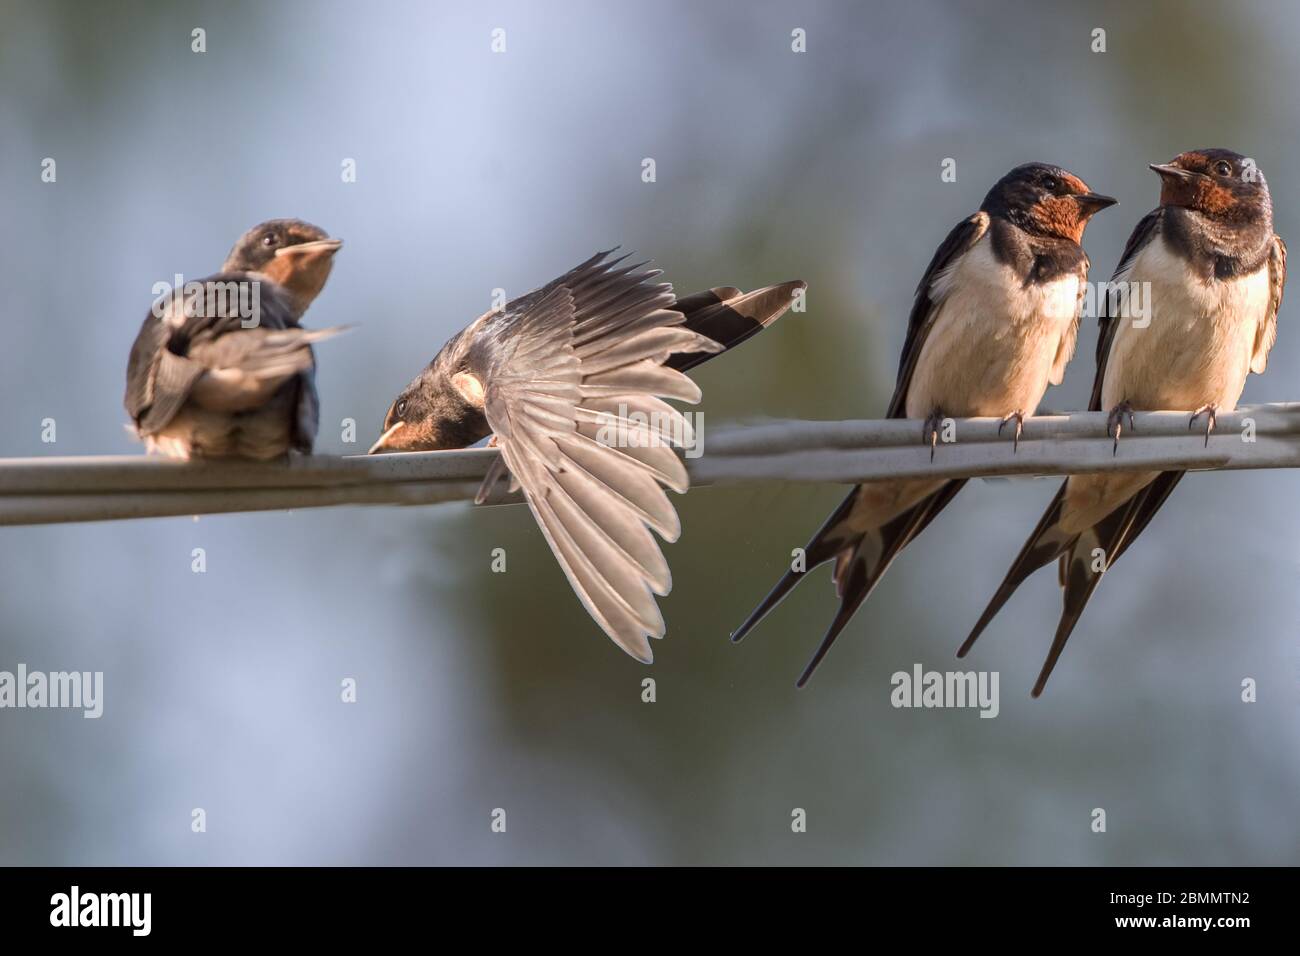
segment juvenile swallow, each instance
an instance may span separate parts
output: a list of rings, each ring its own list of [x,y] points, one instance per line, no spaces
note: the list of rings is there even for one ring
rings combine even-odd
[[[1093,192],[1080,178],[1057,166],[1035,163],[1015,167],[992,187],[977,213],[955,226],[935,253],[917,288],[888,417],[924,419],[923,438],[933,448],[944,417],[994,416],[1013,426],[1017,441],[1024,418],[1033,414],[1049,384],[1059,384],[1074,350],[1089,261],[1080,243],[1090,217],[1116,200]],[[896,556],[915,538],[963,487],[965,479],[877,480],[857,485],[805,547],[806,567],[788,572],[731,638],[738,642],[796,586],[807,571],[833,559],[839,610],[797,685],[802,687]]]
[[[293,218],[267,221],[246,232],[232,249],[220,272],[158,299],[136,337],[128,360],[125,406],[148,450],[179,458],[234,457],[267,460],[285,455],[290,449],[309,454],[317,431],[319,406],[314,381],[315,362],[311,344],[343,331],[342,327],[309,332],[299,326],[300,319],[325,284],[340,243],[315,226]]]
[[[1160,205],[1140,221],[1127,242],[1111,284],[1116,293],[1101,302],[1097,368],[1089,409],[1109,412],[1117,443],[1122,419],[1136,410],[1190,410],[1189,429],[1204,415],[1207,445],[1218,412],[1234,409],[1249,372],[1263,373],[1275,338],[1286,273],[1286,246],[1274,232],[1269,187],[1253,161],[1223,148],[1184,152],[1169,163],[1150,166],[1161,178]],[[1085,606],[1104,574],[1144,529],[1182,476],[1182,471],[1075,475],[1066,479],[957,656],[963,656],[1021,582],[1039,568],[1057,560],[1065,605],[1051,648],[1032,693],[1039,696]],[[1135,286],[1148,290],[1149,315],[1131,316],[1128,297]]]
[[[491,435],[501,455],[479,489],[479,503],[508,471],[513,491],[520,488],[543,534],[582,604],[605,633],[630,655],[647,664],[653,659],[648,637],[663,637],[664,624],[653,595],[666,595],[672,585],[668,567],[649,529],[671,543],[680,533],[679,520],[662,487],[687,491],[688,475],[673,446],[691,443],[690,423],[663,398],[696,403],[702,392],[683,372],[756,334],[785,312],[803,281],[790,282],[747,293],[725,286],[677,300],[669,284],[654,281],[661,273],[603,252],[546,285],[481,316],[447,342],[430,363],[392,402],[372,453],[463,448]]]

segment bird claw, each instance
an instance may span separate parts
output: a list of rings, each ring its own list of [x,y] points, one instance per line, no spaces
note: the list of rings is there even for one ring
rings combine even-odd
[[[1208,448],[1208,441],[1211,433],[1215,427],[1217,422],[1217,409],[1215,405],[1207,404],[1200,407],[1193,412],[1190,419],[1188,427],[1190,432],[1196,421],[1202,414],[1206,415],[1207,421],[1204,445]]]
[[[1000,437],[1005,426],[1010,422],[1014,420],[1016,424],[1013,436],[1013,455],[1018,451],[1018,442],[1023,430],[1024,416],[1022,411],[1017,410],[1004,417],[999,425],[998,432]]]
[[[1118,444],[1122,429],[1123,418],[1127,416],[1129,429],[1135,432],[1134,410],[1128,401],[1123,401],[1117,405],[1110,411],[1107,422],[1107,434],[1111,436],[1113,428],[1113,456],[1117,454]]]
[[[923,427],[922,442],[930,445],[930,462],[934,461],[936,446],[939,434],[939,429],[943,421],[942,413],[937,409],[925,419]]]

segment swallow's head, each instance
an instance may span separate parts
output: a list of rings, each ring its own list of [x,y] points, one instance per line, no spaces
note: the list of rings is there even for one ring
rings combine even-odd
[[[1014,224],[1032,233],[1080,242],[1088,222],[1095,213],[1117,203],[1116,199],[1093,192],[1083,180],[1061,167],[1042,163],[1029,163],[1014,168],[995,184],[986,197],[980,209],[990,214],[1003,216]]]
[[[1191,209],[1214,219],[1232,222],[1252,222],[1271,219],[1271,201],[1267,184],[1263,175],[1252,159],[1226,149],[1213,148],[1194,150],[1182,153],[1169,162],[1150,166],[1161,178],[1161,205]]]
[[[296,219],[277,219],[264,222],[246,232],[232,249],[223,267],[223,271],[259,273],[288,289],[296,298],[301,309],[305,310],[322,289],[330,273],[334,255],[343,246],[340,240],[330,238],[326,232],[315,225]]]
[[[491,433],[483,412],[483,390],[477,378],[463,371],[449,376],[438,368],[436,359],[418,377],[406,386],[389,407],[385,417],[381,436],[369,450],[368,454],[442,450],[468,447]]]

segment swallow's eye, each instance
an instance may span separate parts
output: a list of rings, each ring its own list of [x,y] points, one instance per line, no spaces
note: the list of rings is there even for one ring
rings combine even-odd
[[[1049,191],[1055,191],[1059,184],[1058,180],[1055,177],[1047,176],[1042,181],[1043,188]]]
[[[400,399],[396,404],[395,409],[396,415],[400,418],[404,416],[407,408],[407,399]]]
[[[1229,176],[1232,172],[1231,164],[1226,161],[1221,160],[1215,164],[1214,168],[1216,173],[1221,176]]]
[[[273,246],[277,244],[277,237],[273,234],[268,234],[263,237],[262,242],[263,245],[269,247]]]

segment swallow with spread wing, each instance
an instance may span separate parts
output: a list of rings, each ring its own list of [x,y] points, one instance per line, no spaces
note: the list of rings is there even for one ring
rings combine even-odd
[[[923,439],[933,450],[944,417],[997,416],[1019,436],[1024,417],[1034,414],[1048,384],[1059,384],[1074,350],[1089,261],[1080,243],[1091,216],[1116,202],[1094,192],[1078,177],[1057,166],[1033,162],[1011,170],[991,188],[977,213],[955,226],[936,252],[917,288],[888,417],[924,419]],[[918,536],[964,485],[965,479],[876,480],[857,485],[805,547],[803,566],[788,572],[731,638],[738,642],[814,568],[831,560],[840,607],[815,654],[797,682],[802,687],[902,548]]]
[[[663,488],[687,491],[688,475],[674,448],[691,441],[690,423],[663,399],[696,403],[702,395],[697,385],[683,373],[716,354],[734,347],[781,317],[805,283],[793,281],[747,293],[725,286],[679,299],[644,263],[628,266],[605,251],[548,284],[482,316],[452,338],[392,403],[371,454],[465,448],[491,435],[501,455],[481,486],[480,503],[507,472],[513,488],[521,488],[535,519],[580,601],[605,633],[630,655],[648,664],[652,659],[649,637],[663,637],[665,627],[654,596],[669,593],[670,572],[650,529],[669,542],[679,537],[679,519]]]
[[[1184,152],[1169,163],[1151,165],[1161,179],[1160,206],[1141,219],[1128,241],[1106,297],[1099,297],[1101,330],[1090,410],[1107,410],[1117,449],[1123,420],[1135,410],[1190,410],[1189,428],[1204,418],[1207,445],[1218,412],[1234,410],[1249,372],[1263,373],[1275,337],[1286,272],[1286,246],[1273,230],[1270,190],[1252,160],[1223,148]],[[1065,603],[1052,646],[1031,693],[1039,697],[1084,608],[1103,575],[1141,533],[1182,476],[1181,470],[1160,473],[1132,472],[1076,475],[1066,479],[958,654],[963,657],[1019,585],[1037,569],[1056,560]],[[1145,289],[1148,306],[1139,317],[1129,303],[1134,289]]]
[[[265,460],[281,457],[291,450],[309,454],[317,431],[319,406],[314,381],[313,343],[342,332],[342,327],[313,331],[300,327],[300,319],[324,286],[341,243],[317,227],[296,219],[267,220],[244,234],[232,250],[218,274],[188,284],[157,301],[137,335],[128,360],[125,405],[137,433],[150,451],[184,459],[195,457],[232,457]]]

